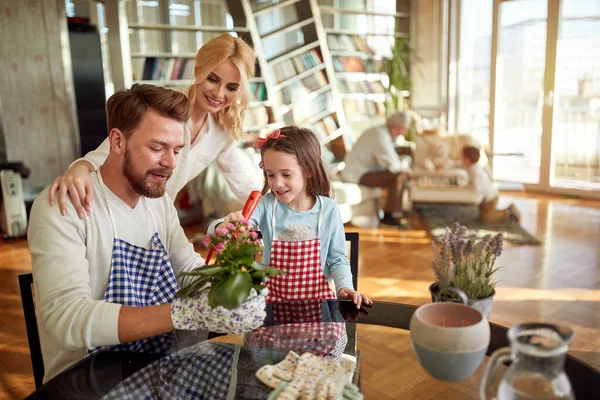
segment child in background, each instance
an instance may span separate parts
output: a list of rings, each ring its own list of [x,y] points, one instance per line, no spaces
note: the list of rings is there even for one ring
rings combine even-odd
[[[463,158],[463,164],[469,176],[469,184],[474,187],[477,192],[482,195],[483,199],[481,204],[479,205],[481,221],[487,223],[502,221],[512,217],[518,221],[520,220],[520,213],[513,203],[506,209],[500,210],[496,208],[498,203],[499,195],[497,188],[493,183],[488,174],[478,162],[480,157],[480,149],[473,146],[466,146],[462,148]]]
[[[286,275],[269,278],[267,300],[272,302],[281,301],[336,298],[351,300],[360,308],[361,303],[373,304],[368,297],[355,291],[352,284],[352,275],[348,259],[344,229],[337,203],[330,198],[331,184],[322,161],[319,141],[311,130],[291,126],[274,131],[266,138],[258,140],[257,144],[261,152],[261,166],[266,180],[262,189],[263,197],[250,218],[250,223],[258,227],[262,234],[264,242],[263,262],[286,271]],[[230,213],[224,220],[214,221],[209,228],[210,233],[221,223],[241,218],[241,212]],[[332,291],[327,282],[334,279],[337,295]]]

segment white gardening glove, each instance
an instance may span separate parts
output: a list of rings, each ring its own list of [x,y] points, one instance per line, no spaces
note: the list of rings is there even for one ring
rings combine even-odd
[[[337,361],[323,359],[310,353],[304,353],[298,360],[297,367],[294,372],[292,381],[284,387],[282,391],[278,393],[277,399],[281,400],[304,399],[340,399],[347,395],[358,398],[363,396],[356,390],[345,390],[346,386],[352,386],[350,382],[356,366],[355,362],[345,359]]]
[[[218,333],[239,333],[251,331],[263,325],[264,320],[266,316],[265,307],[265,297],[257,294],[256,289],[251,289],[250,296],[239,307],[232,310],[228,310],[221,306],[212,309],[208,302],[208,290],[204,290],[196,293],[189,297],[182,298],[178,298],[171,304],[171,318],[174,328],[180,330],[207,330]]]

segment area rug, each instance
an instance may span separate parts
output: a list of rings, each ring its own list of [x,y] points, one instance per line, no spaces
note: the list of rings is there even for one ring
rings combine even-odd
[[[494,235],[501,232],[505,242],[518,245],[539,245],[541,242],[534,236],[521,227],[517,221],[513,219],[492,223],[484,223],[479,220],[479,210],[477,206],[471,205],[441,204],[415,204],[415,208],[420,212],[429,231],[435,241],[440,243],[443,238],[445,233],[445,228],[451,226],[454,222],[458,222],[467,227],[470,235],[475,234],[480,238],[488,234]]]

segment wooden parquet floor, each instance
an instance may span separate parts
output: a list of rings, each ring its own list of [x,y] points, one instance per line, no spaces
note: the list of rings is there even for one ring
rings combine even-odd
[[[543,241],[541,246],[519,246],[507,247],[497,263],[503,267],[499,273],[499,283],[491,317],[491,321],[507,326],[526,321],[542,320],[566,325],[576,330],[576,337],[570,349],[570,353],[600,370],[600,202],[531,194],[504,193],[502,197],[503,202],[514,201],[522,214],[522,225]],[[359,289],[375,300],[410,303],[420,305],[430,301],[428,287],[433,279],[430,264],[432,255],[429,236],[417,214],[412,219],[412,229],[402,231],[383,228],[369,229],[346,226],[347,231],[360,231]],[[408,333],[388,332],[376,327],[361,327],[358,332],[360,345],[368,349],[366,357],[361,358],[363,391],[367,399],[418,398],[454,399],[476,398],[479,375],[459,384],[444,384],[430,380],[407,349]],[[26,240],[0,243],[0,399],[22,399],[34,390],[31,368],[17,279],[17,275],[32,270]],[[188,235],[199,231],[199,227],[187,228]],[[380,387],[390,387],[383,394]],[[375,334],[368,329],[380,329]],[[402,368],[402,380],[398,368]]]

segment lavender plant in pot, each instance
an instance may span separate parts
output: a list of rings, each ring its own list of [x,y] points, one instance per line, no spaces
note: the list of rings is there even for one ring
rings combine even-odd
[[[467,236],[468,228],[456,222],[450,228],[446,228],[446,232],[439,249],[432,241],[434,256],[432,267],[436,280],[429,288],[433,301],[450,301],[463,302],[455,292],[459,291],[465,294],[469,305],[479,310],[489,319],[495,292],[495,275],[498,269],[495,265],[496,259],[502,254],[503,240],[502,232],[494,236],[487,235],[478,241],[475,236]],[[445,290],[449,288],[458,290]]]

